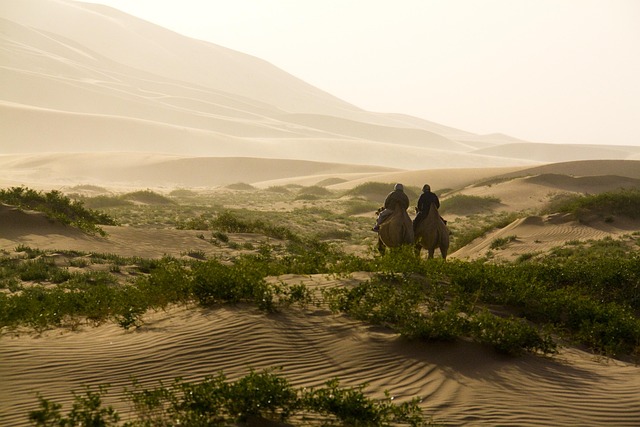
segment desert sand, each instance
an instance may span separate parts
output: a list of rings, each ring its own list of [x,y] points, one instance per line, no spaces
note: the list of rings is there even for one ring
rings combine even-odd
[[[504,425],[537,426],[550,425],[635,426],[640,415],[640,389],[638,367],[615,361],[598,359],[580,350],[566,349],[552,359],[530,356],[515,359],[498,357],[492,351],[468,343],[434,344],[406,342],[384,329],[368,327],[321,310],[268,316],[240,307],[212,310],[178,308],[148,316],[146,327],[127,333],[114,324],[70,332],[54,331],[38,336],[3,337],[0,346],[3,379],[2,400],[3,425],[27,425],[24,415],[35,405],[35,391],[58,402],[69,402],[69,390],[81,390],[84,385],[109,383],[114,393],[113,405],[124,412],[128,408],[116,399],[120,388],[130,385],[131,376],[150,386],[179,377],[193,381],[222,370],[231,378],[246,375],[251,367],[258,369],[278,366],[295,386],[319,386],[331,378],[339,377],[344,385],[369,384],[368,391],[381,398],[386,389],[400,401],[421,395],[426,413],[448,425]],[[322,286],[341,285],[324,277],[286,277],[291,282],[317,283]]]
[[[501,134],[480,135],[406,115],[365,111],[309,84],[263,60],[210,43],[192,39],[105,6],[64,0],[23,0],[6,2],[0,10],[1,25],[0,42],[4,52],[0,69],[0,113],[2,117],[2,154],[44,153],[149,152],[182,156],[251,157],[368,165],[417,170],[449,168],[474,168],[528,166],[561,161],[596,159],[639,159],[640,147],[615,145],[616,141],[606,141],[606,146],[532,143]]]
[[[249,370],[276,367],[297,387],[318,386],[337,376],[344,386],[366,384],[370,396],[382,398],[387,390],[400,401],[419,396],[426,414],[446,425],[503,425],[536,426],[550,425],[635,426],[640,418],[640,377],[637,364],[597,356],[569,345],[552,357],[528,355],[517,358],[502,356],[477,344],[461,341],[453,343],[428,343],[408,341],[388,329],[370,326],[330,312],[325,307],[310,307],[268,315],[246,306],[227,306],[211,309],[187,306],[145,314],[143,327],[128,332],[111,322],[100,326],[80,325],[77,330],[56,329],[37,334],[32,332],[6,333],[0,338],[0,376],[4,382],[0,398],[0,420],[3,425],[27,425],[26,413],[36,407],[36,393],[67,405],[72,399],[70,392],[86,385],[110,384],[109,402],[126,416],[129,407],[119,398],[133,376],[148,387],[180,377],[191,382],[223,370],[230,379],[246,375]],[[106,226],[109,237],[89,236],[70,227],[53,223],[37,212],[21,211],[5,205],[0,208],[0,250],[12,253],[19,244],[52,251],[61,249],[142,257],[185,256],[185,248],[202,251],[207,257],[231,258],[239,250],[213,246],[197,236],[198,231]],[[557,215],[530,215],[467,246],[450,256],[468,260],[486,255],[492,238],[517,234],[517,240],[494,255],[508,261],[525,252],[545,252],[570,240],[586,240],[620,236],[640,229],[638,222],[623,222],[583,224]],[[465,185],[458,191],[500,195],[503,210],[536,209],[565,183],[569,176],[555,177],[566,165],[548,166],[543,175],[531,175],[532,170],[518,170],[515,176],[490,186]],[[338,279],[321,275],[275,277],[271,280],[314,287],[347,286],[369,276],[355,272],[350,278]],[[569,164],[574,172],[608,174],[608,167],[623,172],[625,163],[610,164],[602,163]],[[413,171],[402,177],[420,182],[426,177],[447,187],[453,171],[442,171],[440,176]],[[589,180],[576,181],[570,191],[589,193]],[[316,179],[347,177],[340,169],[328,174],[324,167]],[[262,235],[234,235],[236,241],[260,243]],[[401,171],[391,170],[382,182],[394,182]],[[362,178],[356,173],[351,185],[357,185]],[[635,175],[639,169],[631,167],[626,175]],[[548,178],[531,183],[531,176]],[[69,260],[59,256],[56,262],[63,264]],[[631,177],[619,177],[616,186]],[[502,169],[492,171],[500,177]],[[297,179],[310,180],[310,175]],[[366,252],[366,243],[359,250]]]

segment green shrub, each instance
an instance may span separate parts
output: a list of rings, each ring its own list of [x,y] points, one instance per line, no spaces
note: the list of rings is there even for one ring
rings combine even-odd
[[[332,196],[332,192],[324,187],[320,186],[309,186],[301,188],[298,192],[298,197],[305,195],[310,195],[320,197],[325,197]]]
[[[79,191],[85,191],[97,193],[102,193],[107,194],[111,191],[103,187],[94,185],[86,184],[82,184],[84,185],[77,185],[70,188],[70,190]]]
[[[366,213],[370,213],[373,218],[375,212],[381,204],[379,201],[375,202],[359,200],[350,200],[343,203],[345,215],[358,215]]]
[[[288,419],[292,412],[298,408],[298,397],[296,392],[285,378],[274,375],[269,372],[256,373],[253,369],[248,375],[229,385],[229,395],[234,397],[228,400],[227,405],[229,414],[235,419],[242,422],[252,417],[258,417],[270,419],[277,418],[284,420]]]
[[[512,355],[518,355],[525,351],[532,352],[540,352],[544,354],[555,353],[558,348],[549,335],[541,336],[538,330],[521,319],[513,318],[515,317],[505,318],[496,316],[486,311],[482,311],[473,315],[469,323],[472,337],[478,342],[491,345],[494,349],[501,353]]]
[[[124,194],[120,197],[124,200],[147,204],[150,205],[172,205],[176,203],[169,198],[157,193],[150,190],[141,190]]]
[[[387,195],[394,189],[395,183],[365,182],[367,183],[360,184],[353,188],[345,192],[345,195],[365,197],[365,199],[375,201],[382,205]],[[415,190],[405,185],[404,191],[410,199],[410,200],[417,199],[418,195]]]
[[[558,212],[563,212],[572,214],[576,219],[581,220],[585,219],[592,215],[596,215],[602,218],[607,218],[613,215],[625,216],[631,218],[640,218],[640,190],[636,189],[619,189],[621,190],[610,192],[606,192],[594,195],[565,195],[556,196],[549,204],[545,211],[549,213]]]
[[[235,266],[229,266],[214,260],[197,264],[193,268],[193,295],[202,305],[210,305],[216,303],[226,303],[253,302],[261,309],[269,311],[275,311],[274,290],[265,281],[261,272],[251,266],[245,264],[246,269]]]
[[[270,186],[264,191],[281,194],[288,194],[291,192],[290,191],[287,187],[281,186]]]
[[[516,240],[517,240],[517,236],[513,235],[512,235],[507,236],[493,239],[491,243],[490,244],[490,249],[504,249],[510,243]]]
[[[128,206],[132,206],[133,202],[124,199],[118,196],[99,195],[94,197],[85,197],[79,198],[88,208],[95,209],[102,209],[120,207]]]
[[[249,184],[245,183],[235,183],[233,184],[227,185],[226,188],[234,190],[246,191],[255,190],[255,187]]]
[[[0,190],[0,201],[20,208],[34,210],[42,212],[48,217],[59,221],[64,224],[71,225],[79,228],[88,233],[106,235],[106,233],[97,225],[116,225],[116,220],[103,213],[85,208],[81,201],[73,201],[58,191],[54,190],[44,193],[24,187],[10,187],[12,188]]]
[[[229,238],[228,235],[222,232],[218,231],[212,233],[212,237],[220,241],[225,243],[229,242]]]
[[[338,378],[327,381],[324,387],[308,389],[294,389],[285,377],[274,374],[272,369],[259,372],[253,371],[235,381],[229,381],[222,372],[215,376],[207,376],[202,381],[189,383],[178,379],[169,388],[162,385],[147,390],[134,380],[132,389],[126,389],[126,396],[135,412],[132,418],[123,425],[129,427],[141,427],[178,425],[195,426],[233,425],[248,423],[287,422],[287,426],[304,424],[290,424],[293,415],[300,414],[305,415],[316,414],[320,416],[320,421],[332,423],[337,419],[342,425],[375,426],[387,426],[398,425],[421,426],[427,424],[417,398],[401,404],[395,404],[387,391],[384,400],[374,400],[365,395],[365,385],[354,387],[341,387]],[[50,401],[39,396],[40,408],[30,412],[29,419],[35,427],[58,426],[74,426],[113,427],[120,426],[120,416],[112,406],[103,407],[103,398],[107,393],[106,387],[101,387],[97,393],[87,388],[85,394],[74,394],[74,404],[67,416],[61,413],[62,405]]]
[[[497,198],[488,196],[484,197],[465,195],[455,195],[443,200],[439,210],[441,214],[451,214],[466,215],[475,214],[491,210],[498,206],[502,202]]]
[[[403,322],[399,325],[398,331],[403,335],[411,339],[418,339],[428,341],[452,341],[460,337],[465,336],[467,328],[466,320],[456,308],[455,305],[444,309],[429,312],[428,314],[416,313],[412,316],[405,318]]]
[[[92,391],[88,386],[85,394],[78,394],[74,393],[74,402],[72,408],[66,417],[62,415],[60,411],[62,405],[51,402],[39,396],[41,409],[33,411],[29,414],[29,420],[36,426],[81,426],[102,427],[117,426],[121,417],[112,406],[102,407],[102,396],[107,393],[106,386],[101,386],[97,392]]]
[[[179,188],[179,189],[172,190],[169,194],[169,196],[179,198],[185,198],[194,197],[198,196],[198,193],[192,190],[188,189]]]

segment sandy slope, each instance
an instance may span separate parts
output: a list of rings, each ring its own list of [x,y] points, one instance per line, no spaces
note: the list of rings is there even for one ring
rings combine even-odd
[[[567,215],[556,214],[543,216],[531,216],[519,219],[504,228],[497,230],[477,239],[449,256],[453,258],[466,259],[475,259],[487,256],[502,260],[512,261],[522,255],[545,253],[554,248],[562,246],[567,242],[578,241],[600,240],[607,237],[616,238],[640,231],[640,222],[622,218],[618,218],[609,223],[601,219],[593,221],[587,224],[573,220]],[[515,238],[504,247],[492,249],[491,244],[497,239],[510,239]]]
[[[209,188],[242,182],[265,188],[270,186],[292,184],[313,185],[331,178],[340,179],[341,183],[332,185],[333,189],[349,189],[366,182],[397,182],[419,187],[428,182],[434,190],[457,190],[459,194],[497,197],[512,205],[516,211],[535,208],[538,199],[548,199],[549,193],[561,191],[592,193],[637,185],[634,180],[640,179],[640,160],[611,160],[564,162],[537,166],[525,165],[520,166],[447,168],[435,161],[419,169],[393,168],[373,165],[377,162],[353,164],[319,160],[323,157],[319,151],[318,159],[311,161],[277,158],[231,155],[240,151],[236,146],[225,157],[200,157],[152,152],[85,152],[0,155],[0,186],[23,185],[48,188],[81,184],[91,184],[109,187],[133,188],[137,187],[160,188],[190,187]],[[329,143],[324,149],[328,159],[332,147]],[[472,186],[485,181],[489,184]],[[244,154],[255,151],[249,148]],[[163,140],[158,137],[157,144]]]
[[[314,185],[329,178],[336,178],[346,181],[333,187],[339,189],[351,188],[366,181],[389,182],[399,182],[420,187],[428,181],[434,188],[457,188],[499,174],[521,169],[527,166],[496,168],[460,168],[456,169],[436,168],[409,171],[404,169],[375,166],[371,164],[355,164],[287,159],[228,156],[224,157],[198,157],[140,152],[136,153],[122,152],[80,152],[75,153],[19,154],[0,155],[0,185],[22,184],[37,187],[57,187],[65,185],[90,184],[112,187],[193,187],[208,188],[243,182],[263,188],[275,185],[297,184]],[[324,150],[331,151],[329,145]]]
[[[457,195],[465,195],[481,197],[493,197],[499,199],[501,205],[495,210],[500,211],[537,213],[555,196],[562,193],[579,194],[597,194],[609,191],[614,191],[624,188],[640,188],[640,162],[629,160],[603,160],[599,161],[581,161],[556,163],[533,167],[516,168],[506,173],[500,173],[498,169],[493,176],[486,176],[480,177],[465,187],[459,187],[444,196],[451,197]]]
[[[0,58],[0,130],[3,136],[1,153],[24,153],[98,151],[142,151],[190,156],[237,156],[293,159],[383,166],[406,169],[508,167],[578,159],[638,159],[639,147],[578,146],[530,143],[499,134],[479,135],[409,116],[368,112],[308,84],[260,59],[213,44],[188,38],[105,6],[62,0],[5,1],[0,11],[0,47],[4,53]]]
[[[416,119],[366,112],[310,85],[259,59],[209,43],[191,39],[103,6],[66,1],[26,0],[7,4],[0,11],[0,45],[5,52],[0,61],[0,113],[5,118],[1,126],[4,138],[2,153],[72,152],[81,151],[142,151],[187,155],[263,157],[381,165],[417,169],[423,164],[470,166],[501,166],[533,163],[529,161],[473,154],[477,146],[455,141],[448,136],[483,140],[481,136]]]

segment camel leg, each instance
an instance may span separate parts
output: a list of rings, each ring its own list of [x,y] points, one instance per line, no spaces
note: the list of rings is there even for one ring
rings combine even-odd
[[[446,260],[447,253],[449,248],[443,247],[441,245],[440,250],[443,260]]]
[[[415,247],[415,253],[416,257],[420,258],[420,255],[422,247],[420,244],[416,244]]]
[[[384,255],[385,251],[385,246],[381,239],[379,237],[378,242],[378,250],[381,255]]]
[[[435,248],[429,248],[428,251],[428,259],[433,259],[434,257]]]

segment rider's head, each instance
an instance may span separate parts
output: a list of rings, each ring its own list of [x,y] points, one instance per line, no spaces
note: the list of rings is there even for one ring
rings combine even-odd
[[[397,183],[396,185],[395,183],[394,190],[399,191],[403,191],[403,184],[399,183]]]
[[[430,192],[431,190],[430,185],[426,184],[425,184],[422,189],[423,192]]]

